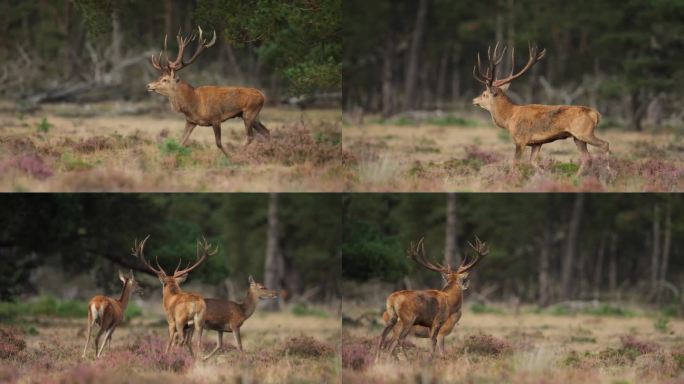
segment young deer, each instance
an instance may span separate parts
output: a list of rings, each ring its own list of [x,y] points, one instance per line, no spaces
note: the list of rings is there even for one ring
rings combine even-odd
[[[383,345],[389,349],[389,354],[393,355],[396,347],[403,345],[405,339],[415,325],[429,328],[429,337],[432,343],[432,355],[434,355],[438,337],[443,328],[453,327],[460,318],[464,287],[463,282],[467,277],[468,271],[474,267],[488,252],[488,246],[476,237],[476,245],[469,244],[476,253],[475,259],[469,262],[465,259],[456,271],[452,270],[450,266],[443,266],[426,259],[423,240],[421,239],[415,248],[412,243],[408,253],[409,257],[424,268],[440,273],[446,282],[443,290],[403,290],[392,293],[386,300],[386,311],[390,317],[387,324],[383,331],[376,350],[376,360],[378,359]],[[398,323],[400,329],[399,334],[387,346],[385,342],[387,336]],[[440,347],[440,354],[444,355],[444,350]]]
[[[256,308],[258,300],[263,299],[272,299],[278,297],[277,291],[267,289],[261,284],[254,281],[251,275],[249,275],[249,287],[246,296],[242,303],[224,299],[213,299],[209,298],[205,299],[207,308],[205,318],[205,329],[217,331],[217,345],[203,360],[211,357],[222,347],[222,342],[223,332],[232,332],[239,351],[243,352],[240,333],[240,328],[243,324],[254,312]],[[192,338],[193,328],[186,327],[186,338]]]
[[[202,296],[198,294],[183,292],[179,286],[186,280],[189,273],[204,262],[207,257],[215,254],[217,249],[211,250],[211,246],[203,238],[203,243],[197,242],[197,252],[195,264],[179,271],[180,261],[172,275],[167,275],[156,259],[157,268],[152,267],[143,254],[144,247],[149,235],[140,243],[136,241],[132,254],[140,260],[146,267],[157,275],[163,287],[163,306],[167,316],[169,339],[165,352],[167,353],[172,345],[181,345],[185,344],[193,357],[195,356],[191,343],[192,339],[184,340],[183,335],[183,330],[186,325],[193,325],[198,332],[197,348],[201,355],[201,344],[202,332],[206,310],[206,304]],[[203,251],[200,257],[200,247]]]
[[[499,52],[499,42],[492,51],[488,48],[488,69],[482,74],[479,52],[477,56],[477,63],[472,71],[475,79],[485,85],[485,91],[473,100],[473,104],[490,112],[494,124],[509,131],[516,147],[515,154],[515,162],[519,161],[526,146],[531,146],[530,161],[538,168],[538,156],[542,145],[558,140],[572,137],[581,155],[581,165],[577,174],[581,174],[585,167],[591,164],[591,157],[587,149],[587,144],[599,147],[606,153],[610,154],[609,143],[596,137],[594,132],[601,118],[600,113],[594,109],[582,106],[554,105],[516,105],[505,93],[512,81],[521,76],[545,56],[546,50],[539,52],[537,47],[529,46],[529,58],[527,64],[515,75],[514,49],[511,50],[511,71],[508,77],[496,79],[496,67],[504,58],[506,46]]]
[[[100,328],[95,339],[95,354],[96,358],[100,357],[106,343],[111,349],[111,341],[112,335],[117,326],[124,320],[124,314],[131,294],[136,293],[142,295],[143,290],[134,278],[132,271],[127,276],[119,272],[119,278],[123,284],[123,288],[119,299],[112,298],[101,295],[94,296],[89,302],[88,307],[88,318],[86,343],[81,357],[85,358],[90,340],[93,325],[97,323]],[[100,337],[104,334],[105,336],[103,342],[99,345]]]
[[[196,126],[211,126],[214,132],[216,145],[227,158],[228,154],[221,144],[221,123],[232,118],[239,117],[243,119],[247,134],[246,146],[253,141],[255,131],[265,138],[269,139],[269,131],[259,120],[258,116],[265,102],[265,98],[262,92],[254,88],[236,87],[203,86],[195,88],[178,77],[177,72],[195,61],[204,50],[214,45],[216,38],[215,30],[212,40],[208,42],[203,39],[203,30],[199,27],[198,45],[195,52],[186,63],[183,58],[185,47],[197,37],[194,33],[189,37],[183,37],[178,33],[177,38],[179,49],[176,60],[170,61],[166,55],[167,41],[167,35],[164,41],[164,50],[157,56],[152,56],[151,61],[152,66],[161,73],[161,77],[147,85],[147,90],[168,97],[173,110],[184,114],[186,118],[185,132],[180,144],[185,146],[190,135]],[[167,63],[161,63],[163,54]]]

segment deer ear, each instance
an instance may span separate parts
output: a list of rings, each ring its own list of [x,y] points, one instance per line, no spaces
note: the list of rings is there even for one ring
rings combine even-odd
[[[125,284],[126,282],[126,278],[121,271],[118,271],[119,275],[119,279]]]
[[[255,284],[255,282],[252,276],[253,275],[249,275],[248,280],[250,284],[251,285]]]
[[[502,90],[504,91],[507,91],[510,85],[510,83],[507,83],[503,85],[498,88]]]
[[[175,278],[175,280],[179,285],[186,281],[188,275],[186,274],[180,276]]]

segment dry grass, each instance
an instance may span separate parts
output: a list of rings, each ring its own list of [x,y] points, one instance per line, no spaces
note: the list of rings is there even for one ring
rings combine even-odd
[[[654,319],[646,315],[637,315],[629,317],[591,316],[586,315],[564,316],[528,313],[476,314],[466,309],[460,322],[446,341],[446,357],[429,360],[429,340],[410,338],[411,344],[406,349],[409,360],[399,353],[398,360],[384,355],[376,364],[372,357],[377,340],[382,330],[381,326],[370,322],[357,326],[344,325],[342,339],[343,381],[377,383],[449,383],[453,382],[560,383],[580,382],[603,383],[679,383],[684,377],[684,319],[670,320],[670,332],[663,333],[654,328]],[[368,307],[360,307],[356,304],[345,305],[345,316],[356,318],[373,311]]]
[[[26,344],[21,348],[13,348],[11,353],[0,356],[0,382],[83,383],[151,382],[156,383],[191,383],[258,382],[262,383],[321,382],[335,382],[339,368],[337,349],[340,331],[340,321],[332,316],[326,317],[296,316],[288,313],[257,313],[242,326],[242,339],[245,352],[240,354],[234,346],[232,334],[224,333],[224,348],[209,361],[195,361],[185,349],[174,349],[167,356],[163,352],[167,338],[165,321],[155,318],[136,318],[132,323],[118,328],[113,337],[111,350],[98,360],[93,359],[92,344],[86,359],[81,358],[85,337],[84,320],[60,320],[41,318],[28,323],[38,332],[22,333],[0,323],[1,334],[5,335],[6,328],[13,336],[12,345],[17,345],[16,339],[19,335]],[[213,350],[217,332],[207,331],[204,338],[204,351]]]
[[[180,147],[179,143],[184,127],[184,116],[166,110],[168,106],[142,108],[135,105],[104,103],[83,106],[66,104],[46,106],[41,110],[27,114],[8,108],[0,108],[0,190],[5,191],[335,191],[343,190],[346,182],[342,170],[340,112],[335,110],[317,110],[304,112],[280,108],[265,108],[261,119],[273,134],[270,142],[258,141],[244,148],[245,133],[242,120],[233,119],[223,123],[222,142],[230,157],[226,158],[215,145],[212,128],[196,127],[186,148]],[[136,115],[121,114],[133,108]]]
[[[465,125],[446,125],[403,123],[367,123],[363,125],[346,124],[343,129],[343,148],[352,154],[357,161],[347,164],[353,181],[349,189],[357,191],[678,191],[684,190],[684,141],[675,129],[656,133],[637,133],[614,129],[598,131],[598,136],[610,141],[612,154],[608,159],[590,146],[595,162],[583,177],[575,177],[580,157],[573,140],[563,140],[544,145],[541,154],[541,172],[526,163],[516,166],[512,164],[514,147],[506,131],[493,126],[491,121],[478,114]],[[529,147],[525,153],[525,159],[529,158]]]

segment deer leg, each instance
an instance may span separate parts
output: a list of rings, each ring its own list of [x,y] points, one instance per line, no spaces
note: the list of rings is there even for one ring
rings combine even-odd
[[[170,321],[168,325],[169,339],[165,352],[166,353],[168,353],[173,342],[174,342],[175,338],[175,324],[174,324],[171,322]]]
[[[514,163],[519,163],[522,157],[522,155],[524,150],[524,146],[522,145],[516,144],[515,152],[514,157]]]
[[[438,336],[439,351],[441,356],[445,356],[445,336],[447,336],[443,334]]]
[[[216,346],[209,354],[204,357],[203,356],[203,360],[206,360],[212,357],[222,346],[222,339],[223,331],[219,331],[221,330],[217,331],[217,342]]]
[[[431,337],[432,350],[431,351],[431,358],[433,358],[436,350],[437,343],[437,339],[439,335],[439,332],[444,323],[443,322],[439,322],[435,324],[434,323],[432,328],[430,337]]]
[[[243,352],[243,348],[241,342],[241,340],[240,329],[236,327],[233,331],[234,336],[235,340],[236,343],[240,352]]]
[[[216,145],[223,153],[228,159],[230,158],[227,152],[226,151],[223,147],[221,141],[221,128],[220,124],[215,124],[212,126],[214,132]]]
[[[256,114],[251,111],[245,111],[242,116],[246,131],[246,139],[245,146],[247,146],[253,141],[254,137],[254,130],[253,126],[256,118]]]
[[[112,328],[111,328],[106,331],[104,340],[103,341],[99,348],[99,350],[96,355],[96,359],[100,357],[110,335],[112,331]],[[100,335],[98,333],[98,339]]]
[[[255,119],[253,123],[253,128],[263,137],[267,139],[270,139],[270,133],[268,129],[257,119]]]
[[[587,148],[587,143],[577,138],[574,138],[574,141],[577,147],[581,154],[581,164],[576,174],[577,177],[582,174],[587,166],[591,165],[591,156]]]
[[[607,141],[597,138],[593,133],[589,133],[591,134],[579,136],[578,138],[583,141],[594,146],[600,147],[606,154],[610,154],[609,144]]]
[[[115,328],[112,328],[111,332],[110,332],[108,337],[107,340],[107,351],[110,352],[111,352],[111,342],[113,334],[115,330]]]
[[[98,355],[98,351],[100,344],[99,342],[101,337],[105,330],[103,326],[101,326],[95,338],[95,346],[94,344],[95,352],[95,357],[97,358],[99,354]]]
[[[203,319],[201,319],[201,321],[196,320],[195,323],[195,328],[197,331],[198,335],[197,340],[197,344],[198,356],[202,357],[202,345],[203,325]],[[187,344],[190,345],[190,343]]]
[[[191,345],[191,340],[188,340],[187,344],[185,341],[183,327],[184,329],[184,324],[188,321],[178,321],[176,324],[175,339],[177,339],[179,344],[177,345],[180,345],[185,344],[189,351],[192,356],[194,357],[194,352]]]
[[[540,144],[536,144],[538,145],[533,145],[531,149],[530,160],[531,164],[536,168],[539,168],[539,161],[538,161],[540,150],[542,145]]]
[[[398,316],[395,314],[389,321],[387,325],[384,329],[381,336],[377,346],[375,359],[378,360],[380,356],[381,349],[385,346],[385,340],[390,331],[392,331],[398,320]],[[387,346],[391,345],[394,341],[392,339]]]
[[[82,359],[86,357],[87,348],[89,344],[91,336],[92,331],[92,327],[94,323],[90,309],[89,308],[88,312],[87,337],[86,342],[82,356]]]
[[[412,327],[414,322],[415,322],[415,318],[414,318],[410,320],[412,321],[406,322],[405,323],[402,319],[402,329],[397,339],[394,340],[390,349],[389,353],[390,357],[394,355],[394,352],[398,345],[402,344],[410,331],[411,327]]]
[[[190,135],[196,126],[197,124],[186,121],[185,131],[181,141],[181,145],[185,147],[187,140],[188,140]]]

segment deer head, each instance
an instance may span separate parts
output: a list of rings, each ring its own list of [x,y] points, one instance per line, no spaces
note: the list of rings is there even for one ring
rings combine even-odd
[[[260,283],[255,282],[251,274],[248,279],[250,285],[249,289],[257,298],[262,299],[269,299],[278,297],[277,291],[267,289],[267,288]]]
[[[468,288],[467,280],[469,275],[469,271],[478,264],[482,257],[487,255],[489,251],[488,246],[476,236],[475,245],[469,242],[469,246],[475,251],[476,255],[474,259],[469,261],[467,255],[457,269],[452,269],[450,265],[445,266],[428,260],[425,254],[424,243],[424,238],[420,239],[417,245],[411,244],[408,253],[409,258],[425,268],[432,271],[440,273],[445,283],[445,287],[455,282],[464,289]]]
[[[487,51],[488,67],[484,73],[482,72],[479,51],[477,55],[477,63],[474,67],[473,71],[473,75],[475,79],[485,85],[485,90],[481,95],[473,99],[473,104],[491,112],[496,99],[501,97],[508,88],[511,82],[525,73],[535,64],[545,56],[545,48],[540,53],[536,45],[528,44],[529,56],[528,62],[518,73],[514,74],[515,64],[515,52],[513,47],[511,50],[511,57],[510,72],[508,76],[500,79],[496,79],[496,68],[503,60],[507,47],[505,46],[499,51],[499,42],[496,42],[493,52],[489,46]]]
[[[131,293],[135,293],[141,296],[143,295],[143,289],[135,279],[132,270],[130,270],[128,276],[119,271],[119,279],[123,282],[124,289],[129,288]]]
[[[180,291],[180,285],[186,280],[189,273],[204,262],[207,257],[217,253],[218,247],[211,249],[211,246],[203,236],[203,242],[197,241],[196,261],[190,266],[190,262],[185,269],[179,269],[181,264],[181,259],[171,276],[165,272],[163,268],[159,265],[158,258],[155,258],[156,268],[151,265],[144,256],[144,247],[149,235],[140,243],[136,241],[132,251],[132,255],[138,258],[146,267],[157,275],[164,289],[168,289],[172,293],[176,293]]]
[[[165,36],[164,43],[164,49],[157,56],[153,55],[151,58],[151,65],[162,74],[157,80],[147,84],[147,90],[156,92],[163,95],[168,96],[174,94],[180,80],[176,73],[188,65],[194,62],[201,53],[206,49],[214,45],[216,40],[216,34],[214,30],[212,40],[208,42],[203,38],[203,30],[198,26],[199,35],[197,36],[194,32],[188,37],[184,37],[179,33],[176,38],[178,43],[179,50],[176,59],[173,61],[169,60],[166,53],[167,45],[167,36]],[[194,53],[187,62],[183,59],[185,48],[198,37],[198,45]],[[164,55],[164,60],[161,59]]]

